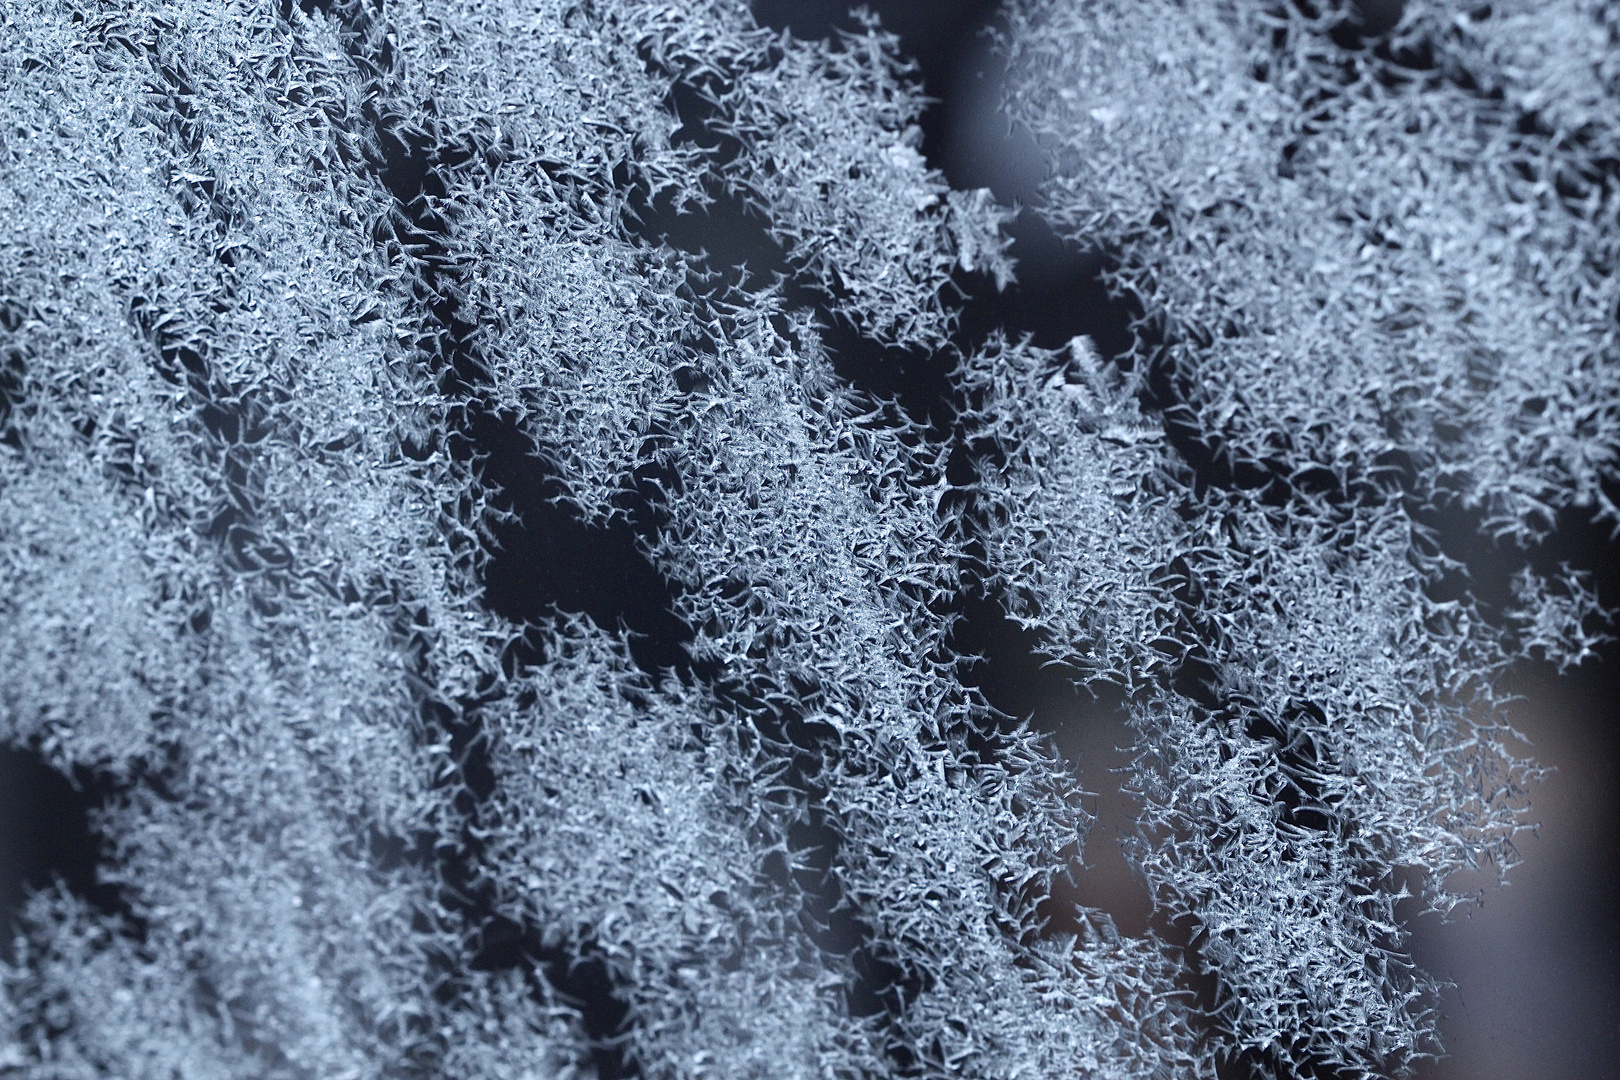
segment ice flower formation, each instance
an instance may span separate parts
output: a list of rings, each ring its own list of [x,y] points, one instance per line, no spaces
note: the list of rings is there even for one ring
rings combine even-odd
[[[966,334],[962,297],[1016,280],[1006,209],[986,191],[954,191],[923,154],[923,92],[877,16],[821,41],[762,28],[741,0],[8,0],[0,32],[0,742],[92,793],[95,881],[39,881],[10,915],[0,959],[0,1073],[38,1079],[800,1077],[1392,1077],[1437,1051],[1434,983],[1406,954],[1408,912],[1458,906],[1457,870],[1511,867],[1533,772],[1501,723],[1501,676],[1520,657],[1579,663],[1602,626],[1589,582],[1536,556],[1561,514],[1614,522],[1620,319],[1620,12],[1597,0],[1410,1],[1387,28],[1342,0],[1009,0],[998,24],[1006,119],[1032,135],[1046,166],[1034,212],[1073,247],[1106,253],[1106,283],[1134,317],[1125,347],[1040,347],[1013,326]],[[985,698],[953,633],[969,597],[997,605],[1076,686],[1111,689],[1129,712],[1137,822],[1127,850],[1156,910],[1144,936],[1063,897],[1089,830],[1077,765]],[[1514,576],[1489,595],[1435,533],[1441,510],[1517,554]],[[679,230],[726,206],[777,270],[735,267]],[[918,357],[940,390],[924,410],[885,390],[884,363]]]

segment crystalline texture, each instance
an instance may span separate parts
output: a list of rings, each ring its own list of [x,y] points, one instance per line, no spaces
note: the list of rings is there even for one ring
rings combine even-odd
[[[1432,588],[1451,570],[1424,523],[1427,509],[1461,504],[1497,536],[1531,542],[1569,505],[1607,513],[1616,417],[1612,12],[1572,2],[1462,17],[1414,0],[1385,39],[1341,5],[1014,2],[1006,11],[1007,114],[1034,132],[1051,165],[1037,212],[1070,242],[1110,253],[1111,283],[1144,311],[1134,346],[1118,357],[958,333],[960,281],[1011,281],[1007,211],[983,191],[953,191],[921,154],[922,98],[895,40],[868,16],[826,42],[761,30],[741,0],[106,3],[21,0],[0,19],[0,740],[100,792],[90,816],[111,905],[59,882],[30,891],[0,965],[0,1066],[30,1077],[1205,1076],[1233,1057],[1268,1075],[1398,1076],[1436,1046],[1431,981],[1409,963],[1395,906],[1412,883],[1439,909],[1453,870],[1511,863],[1529,777],[1497,725],[1496,680],[1521,654],[1575,663],[1592,647],[1597,602],[1583,580],[1520,574],[1504,619]],[[1135,734],[1133,862],[1154,893],[1155,928],[1139,939],[1060,899],[1091,825],[1072,766],[964,682],[951,631],[966,598],[990,596],[1078,683],[1121,687]],[[931,357],[951,400],[929,424],[841,378],[825,341],[830,327]],[[786,260],[772,282],[659,242],[644,217],[698,212],[738,201]],[[552,575],[527,606],[495,594],[526,573]]]

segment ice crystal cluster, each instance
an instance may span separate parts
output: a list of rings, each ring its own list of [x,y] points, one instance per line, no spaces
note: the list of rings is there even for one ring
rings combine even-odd
[[[34,1078],[1034,1077],[1399,1077],[1437,1048],[1433,982],[1406,957],[1403,914],[1458,905],[1457,870],[1510,866],[1530,773],[1500,725],[1500,676],[1518,656],[1579,662],[1600,622],[1582,578],[1525,560],[1505,605],[1480,600],[1431,528],[1442,509],[1526,554],[1566,512],[1606,516],[1620,401],[1616,196],[1620,15],[1597,0],[1408,1],[1390,26],[1340,0],[1010,0],[998,23],[1008,120],[1031,132],[1047,163],[1036,212],[1074,247],[1107,252],[1109,285],[1136,311],[1134,345],[1108,358],[1087,338],[1044,350],[1010,327],[973,342],[957,331],[963,285],[1011,286],[1007,207],[949,184],[923,157],[922,94],[895,40],[868,14],[825,42],[758,27],[744,0],[7,0],[0,8],[0,741],[94,788],[101,889],[40,884],[13,918],[0,968],[0,1074]],[[974,689],[951,635],[965,596],[990,597],[1079,685],[1118,688],[1134,735],[1132,860],[1154,897],[1153,929],[1132,938],[1055,887],[1079,865],[1088,826],[1076,766]],[[834,367],[837,327],[876,348],[921,355],[948,380],[949,417],[921,418]],[[724,202],[782,250],[784,275],[749,274],[673,244],[654,226]]]

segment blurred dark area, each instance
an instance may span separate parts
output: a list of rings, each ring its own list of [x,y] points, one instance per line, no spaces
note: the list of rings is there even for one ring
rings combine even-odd
[[[12,956],[12,937],[29,896],[58,882],[103,915],[127,918],[132,917],[117,887],[98,879],[99,840],[92,828],[91,815],[112,790],[108,779],[85,769],[76,769],[71,779],[50,765],[39,753],[24,749],[0,749],[0,956]]]

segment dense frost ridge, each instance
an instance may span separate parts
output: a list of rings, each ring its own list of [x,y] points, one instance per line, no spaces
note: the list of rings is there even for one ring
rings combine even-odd
[[[1399,1076],[1436,1047],[1432,981],[1407,960],[1397,900],[1450,909],[1455,870],[1510,866],[1532,765],[1514,759],[1498,720],[1497,682],[1516,656],[1583,659],[1602,623],[1587,584],[1532,557],[1560,512],[1618,517],[1603,485],[1615,477],[1620,16],[1594,0],[1459,6],[1411,0],[1393,28],[1353,5],[1226,0],[1014,0],[1001,25],[1008,117],[1031,131],[1050,164],[1038,212],[1072,244],[1107,252],[1110,284],[1141,314],[1123,354],[957,332],[961,295],[1011,281],[1006,211],[984,191],[952,191],[921,154],[921,94],[875,17],[823,43],[758,28],[744,0],[238,0],[218,3],[13,0],[0,19],[0,738],[91,791],[100,885],[67,874],[31,887],[0,957],[0,1072],[38,1078],[1002,1077]],[[951,630],[967,598],[996,602],[1079,684],[1117,686],[1131,709],[1141,821],[1131,851],[1158,910],[1144,938],[1056,897],[1089,827],[1073,766],[965,683]],[[832,332],[928,358],[945,389],[925,417],[838,373]],[[745,271],[665,242],[685,213],[714,204],[756,223],[780,273]],[[1446,507],[1526,553],[1504,601],[1478,591],[1429,528]]]

